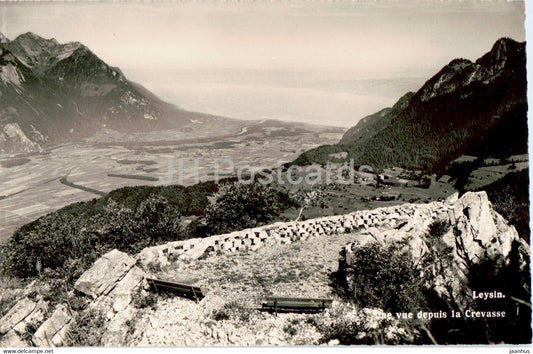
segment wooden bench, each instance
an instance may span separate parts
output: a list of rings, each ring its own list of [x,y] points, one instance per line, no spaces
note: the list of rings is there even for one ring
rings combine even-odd
[[[265,301],[259,309],[261,311],[273,312],[277,314],[279,312],[288,312],[311,313],[321,312],[331,307],[332,301],[331,299],[310,298],[300,298],[278,297],[266,297]]]
[[[198,287],[186,284],[182,284],[168,281],[165,281],[153,278],[146,278],[146,280],[152,289],[156,291],[162,291],[174,293],[179,296],[184,297],[195,300],[197,302],[201,300],[205,297],[204,293],[200,287]]]

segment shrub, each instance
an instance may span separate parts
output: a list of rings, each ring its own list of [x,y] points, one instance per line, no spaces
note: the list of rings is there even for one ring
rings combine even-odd
[[[27,342],[29,342],[31,341],[33,336],[39,327],[40,323],[28,323],[27,325],[26,323],[25,329],[23,333],[21,333],[21,339],[22,339]]]
[[[10,277],[0,276],[0,288],[3,289],[14,289],[21,288],[23,285],[19,278]]]
[[[405,321],[399,321],[382,318],[376,318],[377,313],[367,313],[363,310],[358,312],[358,318],[354,318],[343,313],[333,317],[331,320],[319,322],[316,326],[317,330],[322,334],[318,343],[327,343],[333,340],[338,340],[340,345],[385,345],[412,344],[418,335],[417,331],[413,329],[412,325]]]
[[[226,308],[224,308],[220,309],[214,310],[211,316],[215,321],[219,321],[228,320],[230,319],[230,315],[227,310]]]
[[[18,230],[14,234],[1,249],[2,269],[4,273],[22,277],[36,276],[40,269],[62,269],[58,277],[68,277],[70,281],[76,279],[96,259],[105,252],[115,248],[127,252],[135,253],[143,248],[169,240],[179,239],[182,232],[179,222],[180,215],[178,210],[172,206],[162,197],[154,197],[141,202],[136,211],[122,207],[111,199],[104,208],[102,214],[83,217],[73,217],[68,213],[51,213],[39,219],[29,227],[24,227]]]
[[[74,346],[78,347],[87,346],[102,346],[101,340],[106,328],[106,320],[104,315],[100,312],[96,310],[92,310],[82,314],[76,318],[74,323],[70,327],[66,334],[65,346]]]
[[[253,310],[249,308],[247,308],[241,303],[237,301],[233,301],[225,304],[222,308],[214,310],[210,317],[217,321],[228,320],[234,318],[241,322],[247,322],[250,320],[251,314]]]
[[[69,307],[74,311],[80,312],[81,311],[85,310],[89,304],[88,298],[85,296],[73,296],[68,299]]]
[[[63,271],[61,270],[57,270],[46,273],[43,279],[47,285],[43,287],[40,291],[43,300],[47,301],[52,306],[57,304],[69,302],[70,295],[69,293],[72,289],[70,281],[67,277],[62,277]]]
[[[185,229],[185,233],[184,233],[186,238],[202,238],[206,236],[208,232],[208,229],[206,225],[197,219],[194,219],[189,223]]]
[[[296,335],[298,331],[297,330],[294,326],[293,324],[289,324],[283,328],[283,331],[289,335],[292,336]]]
[[[315,326],[315,327],[318,326],[318,322],[316,317],[314,316],[310,316],[305,319],[305,323]]]
[[[429,235],[435,238],[439,238],[443,236],[448,231],[450,227],[448,222],[444,220],[436,220],[429,225]]]
[[[162,270],[161,264],[157,262],[151,261],[153,262],[149,262],[146,266],[147,270],[152,273],[160,273]],[[169,257],[169,260],[173,259]]]
[[[352,265],[346,267],[346,276],[348,289],[346,293],[362,307],[374,307],[393,312],[415,311],[420,309],[425,303],[422,281],[409,253],[401,251],[397,245],[383,246],[376,243],[357,248],[354,252]]]
[[[322,332],[322,337],[320,340],[321,343],[327,343],[332,340],[337,339],[341,345],[348,345],[363,344],[367,345],[374,344],[385,344],[374,334],[366,336],[361,336],[361,334],[365,333],[365,327],[356,321],[339,321],[327,326],[320,326],[319,330]]]
[[[143,292],[141,287],[139,287],[136,292],[132,295],[132,302],[135,308],[140,309],[150,307],[151,309],[155,309],[158,301],[157,294],[149,292],[148,293],[144,292]]]
[[[290,203],[289,199],[287,195],[272,188],[258,183],[245,184],[235,183],[220,188],[215,200],[206,209],[205,215],[208,233],[211,234],[219,234],[247,228],[256,227],[267,223],[271,221],[281,213]]]
[[[129,335],[133,335],[135,331],[136,324],[134,320],[127,320],[125,323],[125,325],[127,329],[127,334]]]
[[[180,210],[181,215],[203,215],[204,210],[208,203],[207,196],[215,193],[218,189],[218,185],[213,182],[203,182],[187,187],[178,185],[160,186],[145,186],[125,187],[112,191],[105,197],[100,200],[99,203],[105,205],[109,200],[113,200],[123,207],[136,211],[144,201],[148,199],[161,197],[167,200],[169,204]]]

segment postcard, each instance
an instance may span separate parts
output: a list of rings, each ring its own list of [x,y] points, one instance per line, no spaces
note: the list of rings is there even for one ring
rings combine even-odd
[[[369,346],[518,345],[517,351],[531,343],[530,223],[525,1],[317,1],[182,1],[9,1],[0,3],[0,346],[5,348],[50,347],[133,347],[168,348]]]

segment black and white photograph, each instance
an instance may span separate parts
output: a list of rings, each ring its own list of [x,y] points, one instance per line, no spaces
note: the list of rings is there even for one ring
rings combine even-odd
[[[529,353],[532,344],[527,80],[526,1],[488,0],[311,0],[51,1],[0,1],[0,345],[5,353],[49,353],[76,348],[196,348],[369,348],[433,348],[452,345],[506,349],[502,353]]]

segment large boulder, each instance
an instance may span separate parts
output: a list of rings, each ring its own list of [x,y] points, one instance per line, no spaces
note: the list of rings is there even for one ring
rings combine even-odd
[[[33,312],[37,305],[37,303],[26,297],[21,300],[7,312],[5,316],[0,319],[0,334],[4,334],[8,332],[21,322]]]
[[[26,331],[26,327],[31,324],[36,325],[42,322],[45,318],[48,310],[48,306],[47,302],[41,299],[42,300],[38,301],[34,309],[24,320],[20,322],[15,326],[14,325],[13,330],[17,331],[18,333],[22,333]]]
[[[144,272],[138,267],[134,266],[114,288],[107,297],[110,299],[112,307],[114,311],[119,312],[123,310],[130,304],[134,291],[139,287],[141,283],[144,278]]]
[[[136,263],[135,259],[124,253],[115,249],[107,253],[98,259],[89,270],[83,273],[81,277],[76,281],[74,286],[76,290],[92,297],[95,299],[101,295],[107,295],[113,288],[117,282],[123,278],[126,274]]]
[[[63,344],[65,339],[66,334],[72,321],[72,317],[68,313],[66,307],[63,305],[58,305],[52,316],[41,325],[34,334],[33,339],[34,344],[41,347],[48,347],[59,346]]]
[[[519,236],[515,228],[507,223],[503,217],[493,211],[492,206],[485,192],[467,192],[461,198],[451,205],[449,212],[450,221],[454,229],[455,240],[457,254],[464,262],[467,267],[481,262],[488,259],[494,260],[503,259],[508,255],[511,250],[513,241],[518,240]]]
[[[3,337],[0,338],[0,347],[7,348],[11,348],[18,347],[16,348],[25,347],[29,347],[28,343],[23,340],[14,330],[10,330],[10,331],[6,333]]]

